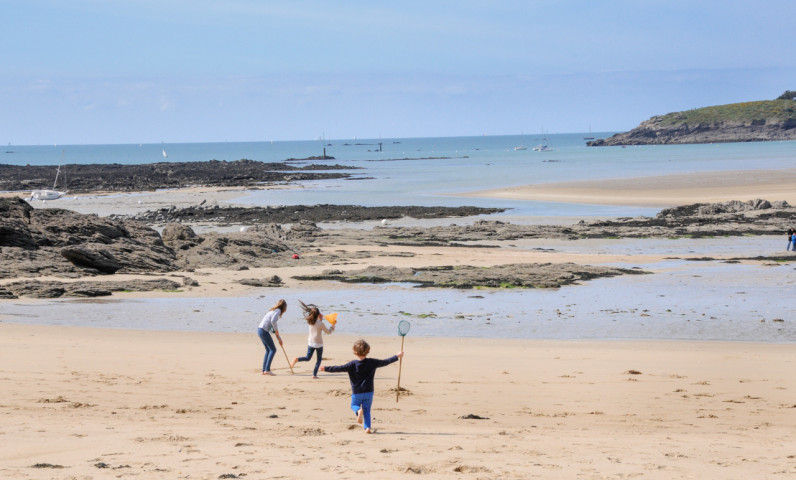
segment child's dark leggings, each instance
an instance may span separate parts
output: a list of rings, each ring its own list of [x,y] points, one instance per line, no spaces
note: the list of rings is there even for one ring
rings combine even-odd
[[[298,358],[298,361],[301,362],[309,361],[314,353],[312,352],[317,352],[316,363],[314,367],[313,376],[317,376],[318,371],[322,360],[323,351],[323,347],[316,347],[308,346],[307,352],[306,356]]]

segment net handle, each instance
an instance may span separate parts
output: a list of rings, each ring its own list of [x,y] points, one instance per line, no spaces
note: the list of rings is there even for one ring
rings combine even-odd
[[[402,338],[400,351],[403,353],[405,336],[409,331],[411,327],[411,323],[405,320],[399,321],[398,331]],[[398,403],[400,395],[400,384],[402,368],[402,356],[399,361],[399,371],[397,383],[396,394],[396,403]]]
[[[398,403],[400,394],[400,385],[402,366],[402,356],[399,360],[399,371],[396,390],[396,403]],[[405,333],[404,333],[401,338],[402,338],[401,347],[401,351],[403,351],[405,337]]]

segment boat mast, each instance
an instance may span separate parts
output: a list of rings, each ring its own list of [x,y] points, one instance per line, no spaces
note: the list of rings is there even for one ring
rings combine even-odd
[[[57,167],[55,179],[53,185],[53,190],[56,190],[58,178],[60,173],[61,166],[63,162],[64,152],[64,150],[62,149],[60,158],[59,163]]]

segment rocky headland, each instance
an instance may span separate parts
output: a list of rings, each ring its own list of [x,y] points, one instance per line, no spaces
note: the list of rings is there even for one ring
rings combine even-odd
[[[619,133],[605,139],[598,139],[586,143],[590,146],[615,146],[638,145],[715,143],[796,140],[796,100],[785,98],[781,98],[777,100],[741,103],[702,108],[654,116],[628,132]]]

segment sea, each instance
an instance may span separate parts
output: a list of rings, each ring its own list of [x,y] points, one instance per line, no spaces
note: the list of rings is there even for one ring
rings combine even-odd
[[[16,165],[53,165],[53,178],[57,164],[144,164],[162,162],[234,161],[241,159],[274,162],[327,155],[335,160],[293,161],[298,166],[309,164],[336,164],[354,167],[352,179],[302,183],[306,188],[291,190],[263,190],[247,195],[244,202],[256,205],[330,204],[353,204],[369,206],[411,205],[430,206],[475,206],[509,208],[508,216],[630,216],[655,214],[655,210],[648,208],[587,205],[529,201],[514,201],[461,197],[456,194],[478,190],[552,182],[622,178],[710,171],[793,168],[796,164],[796,141],[614,147],[587,147],[585,137],[606,138],[614,132],[569,134],[483,136],[420,138],[349,139],[337,140],[104,145],[47,145],[25,146],[8,145],[0,158],[0,163]],[[543,143],[549,145],[552,151],[534,151],[533,147]],[[515,150],[524,145],[527,150]]]
[[[796,287],[794,262],[737,263],[687,260],[712,255],[758,256],[784,253],[785,235],[700,239],[636,239],[517,242],[513,247],[573,253],[663,254],[667,260],[642,267],[654,274],[599,279],[557,289],[463,290],[417,288],[409,284],[364,285],[353,288],[263,288],[245,297],[142,299],[97,299],[17,300],[0,302],[0,322],[116,328],[253,333],[262,314],[281,297],[294,306],[299,299],[339,313],[338,332],[354,335],[396,335],[397,322],[408,319],[413,326],[409,336],[590,340],[670,340],[796,342],[796,309],[792,300]],[[135,164],[249,159],[267,162],[292,161],[295,165],[336,164],[354,167],[351,179],[302,182],[302,188],[256,190],[234,201],[254,205],[324,204],[458,206],[506,207],[505,217],[566,217],[653,216],[659,209],[464,197],[458,194],[478,190],[551,182],[621,178],[714,171],[795,169],[796,141],[613,147],[586,147],[586,136],[605,138],[614,132],[570,134],[325,140],[210,143],[169,143],[117,145],[8,145],[0,157],[0,164],[64,166],[68,181],[68,164]],[[294,307],[279,325],[285,333],[304,333],[307,327]],[[534,145],[548,143],[552,151],[533,151]],[[334,160],[305,160],[325,154]],[[632,261],[616,266],[638,268]]]

